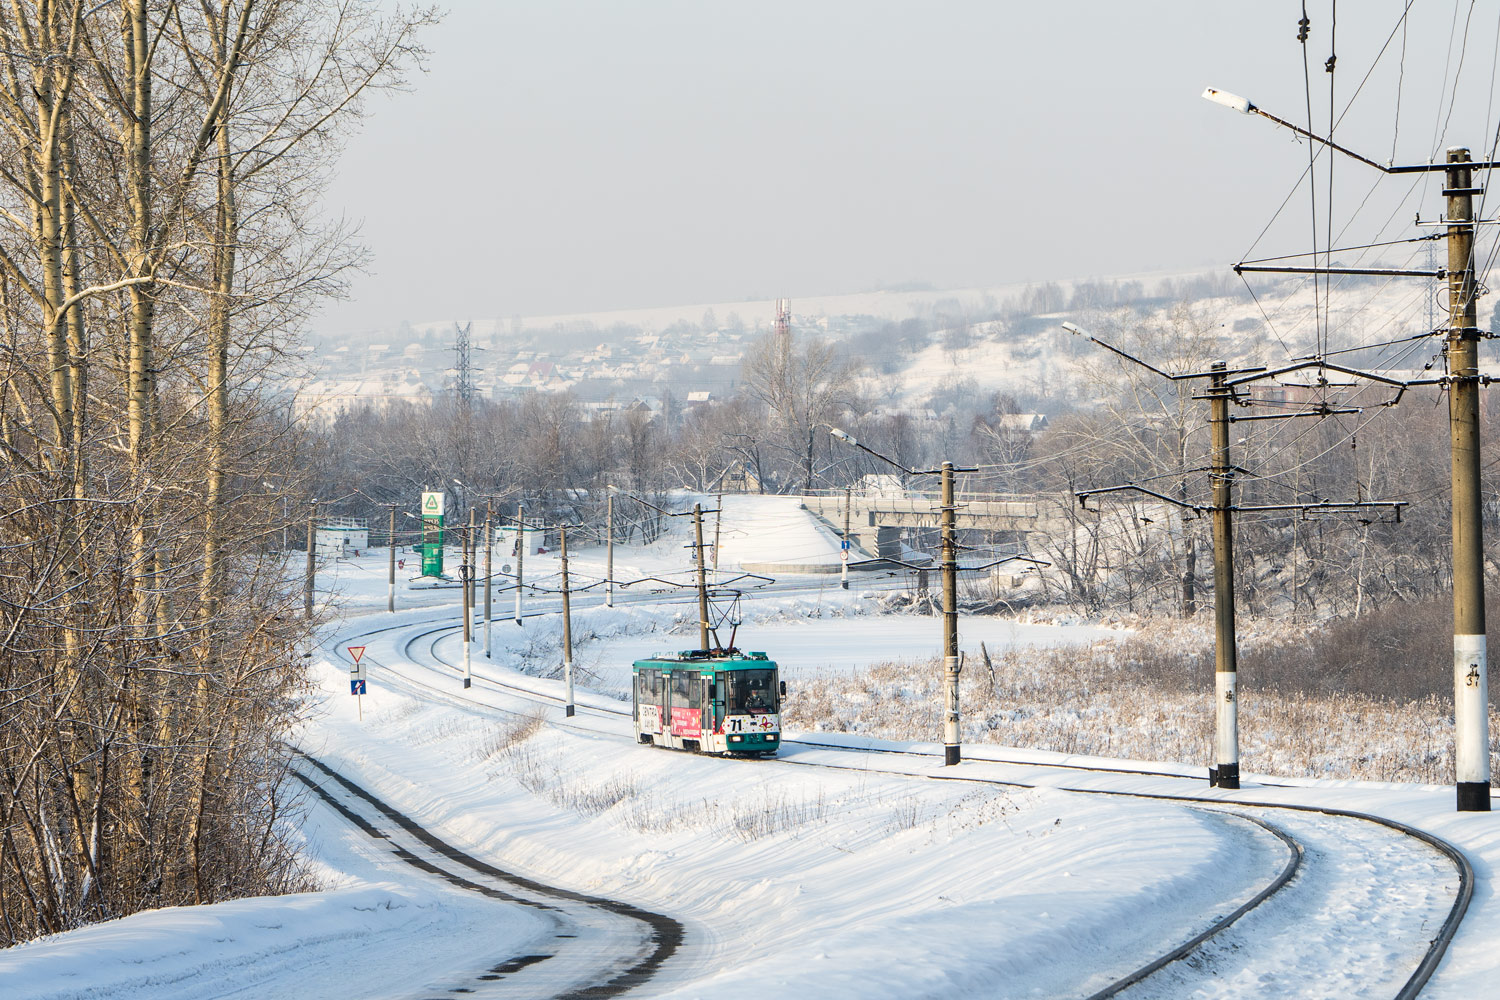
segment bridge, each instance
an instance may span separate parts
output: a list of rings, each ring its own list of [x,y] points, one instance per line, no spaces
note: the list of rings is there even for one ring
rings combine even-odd
[[[852,540],[868,552],[883,558],[901,559],[900,535],[903,528],[935,529],[940,527],[940,499],[938,495],[894,497],[850,495],[834,492],[825,494],[805,494],[801,499],[803,507],[821,519],[837,532],[843,532],[847,504],[849,529]],[[1023,550],[1029,532],[1054,529],[1061,522],[1058,504],[1070,501],[1067,497],[986,494],[957,494],[955,516],[956,528],[1008,533]]]

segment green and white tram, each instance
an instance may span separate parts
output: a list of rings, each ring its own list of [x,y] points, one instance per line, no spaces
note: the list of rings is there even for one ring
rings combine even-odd
[[[778,680],[777,664],[763,652],[731,650],[685,651],[675,654],[659,654],[633,663],[633,701],[636,736],[640,743],[711,753],[746,755],[773,755],[780,747],[780,708],[786,685]]]

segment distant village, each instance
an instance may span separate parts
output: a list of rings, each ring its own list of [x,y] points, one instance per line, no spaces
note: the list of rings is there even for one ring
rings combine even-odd
[[[733,313],[726,324],[714,323],[711,310],[700,324],[679,321],[658,332],[622,325],[601,329],[588,325],[542,331],[531,328],[471,336],[468,381],[474,396],[498,401],[531,393],[571,392],[586,413],[601,414],[635,410],[676,418],[693,409],[733,394],[741,379],[741,361],[748,346],[771,329],[767,324],[747,328]],[[438,397],[454,391],[460,380],[457,326],[419,333],[406,324],[387,343],[325,342],[315,344],[310,358],[316,374],[298,393],[297,410],[326,418],[363,406],[385,408],[399,402],[428,406]],[[869,328],[878,322],[869,316],[797,318],[796,330],[837,338]]]

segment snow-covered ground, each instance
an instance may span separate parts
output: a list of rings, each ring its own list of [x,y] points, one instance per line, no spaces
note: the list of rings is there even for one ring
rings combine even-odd
[[[298,742],[311,754],[377,793],[455,846],[522,875],[669,914],[687,926],[683,947],[639,996],[808,995],[827,997],[1086,996],[1187,939],[1258,892],[1288,863],[1288,848],[1249,817],[1282,826],[1306,846],[1303,874],[1201,962],[1132,996],[1392,996],[1411,972],[1452,901],[1454,871],[1433,851],[1381,828],[1334,818],[1290,815],[1248,804],[1280,802],[1370,811],[1434,832],[1467,852],[1478,876],[1471,912],[1423,997],[1470,998],[1492,995],[1500,976],[1500,908],[1490,884],[1500,853],[1500,818],[1454,812],[1451,788],[1247,777],[1243,791],[1208,791],[1197,768],[1121,763],[1119,774],[1067,768],[1085,762],[1055,754],[971,746],[962,765],[944,769],[933,756],[861,755],[811,744],[861,740],[825,734],[785,746],[778,761],[725,761],[636,746],[618,709],[623,665],[643,652],[696,645],[696,608],[676,604],[580,608],[574,631],[601,636],[580,647],[580,713],[571,719],[498,686],[508,682],[556,696],[560,683],[514,672],[552,658],[556,615],[494,624],[490,659],[474,646],[474,687],[458,684],[458,639],[433,632],[457,624],[456,591],[402,591],[398,614],[368,613],[385,605],[384,553],[331,567],[352,614],[330,625],[316,660],[317,712]],[[532,955],[546,935],[533,912],[420,873],[330,811],[312,802],[301,831],[327,892],[144,913],[0,952],[0,991],[8,998],[342,997],[515,996],[504,977],[478,978],[500,956]],[[875,600],[809,576],[804,592],[766,591],[747,598],[739,646],[767,650],[795,676],[935,652],[938,621],[916,616],[874,618]],[[963,620],[964,647],[1102,640],[1105,629]],[[646,571],[686,565],[680,537],[615,557]],[[348,694],[346,645],[366,645],[371,691],[359,704]],[[771,537],[739,559],[776,556]],[[1186,794],[1214,799],[1211,805],[1170,800]],[[1185,776],[1130,774],[1131,767]]]

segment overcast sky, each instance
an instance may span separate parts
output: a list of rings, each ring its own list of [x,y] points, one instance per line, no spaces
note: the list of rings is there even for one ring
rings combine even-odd
[[[392,328],[401,320],[480,319],[850,292],[922,282],[941,289],[1233,263],[1243,255],[1289,194],[1296,193],[1254,255],[1306,251],[1311,235],[1307,186],[1296,187],[1309,153],[1290,133],[1200,99],[1205,85],[1236,92],[1287,119],[1307,124],[1298,3],[953,0],[918,3],[836,0],[717,2],[526,0],[449,0],[446,22],[426,35],[430,72],[413,77],[412,92],[375,99],[328,195],[328,211],[360,221],[373,272],[354,281],[350,301],[328,305],[313,327],[326,335]],[[1394,29],[1394,38],[1338,128],[1338,139],[1381,161],[1420,162],[1452,141],[1483,150],[1494,138],[1492,95],[1500,4],[1465,0],[1414,0],[1403,37],[1400,0],[1364,0],[1339,7],[1334,103],[1341,113]],[[1422,183],[1405,203],[1411,179],[1383,182],[1340,244],[1410,236],[1413,212],[1438,213],[1440,182]],[[1329,116],[1330,0],[1309,0],[1313,121],[1325,132]],[[1379,175],[1344,159],[1335,164],[1334,229],[1340,229]],[[1450,120],[1447,103],[1461,62],[1460,97]]]

